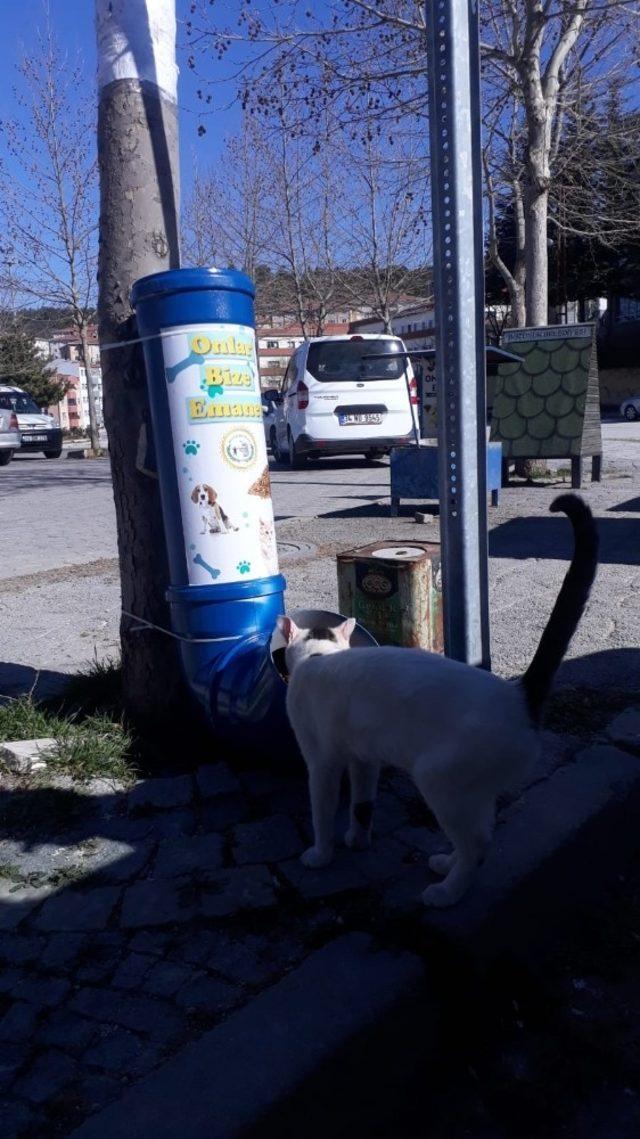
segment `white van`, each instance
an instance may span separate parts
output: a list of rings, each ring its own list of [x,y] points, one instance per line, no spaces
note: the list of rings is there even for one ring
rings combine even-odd
[[[391,334],[365,334],[314,338],[300,345],[291,358],[281,385],[274,422],[269,429],[269,441],[275,460],[282,461],[286,455],[291,467],[299,467],[308,457],[361,453],[370,459],[381,457],[394,446],[411,442],[417,423],[417,386],[403,342]]]

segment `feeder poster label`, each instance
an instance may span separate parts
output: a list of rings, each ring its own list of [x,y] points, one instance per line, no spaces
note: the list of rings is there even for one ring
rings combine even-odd
[[[188,572],[190,585],[221,584],[257,579],[279,573],[254,330],[250,327],[232,324],[185,325],[161,331],[161,335]]]

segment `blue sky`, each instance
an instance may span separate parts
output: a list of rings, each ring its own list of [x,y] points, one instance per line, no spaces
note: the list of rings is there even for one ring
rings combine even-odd
[[[184,27],[178,26],[178,61],[180,68],[179,93],[181,139],[182,193],[188,194],[195,157],[201,167],[209,165],[218,153],[225,136],[239,124],[239,112],[235,107],[205,118],[207,133],[202,139],[197,135],[199,103],[196,93],[201,82],[187,66],[186,62],[189,52]],[[16,83],[15,66],[33,43],[37,26],[43,22],[43,0],[0,0],[0,103],[2,117],[10,118],[15,108],[13,89]],[[60,44],[72,57],[78,49],[81,53],[87,66],[87,94],[95,99],[96,50],[94,28],[94,0],[49,0],[53,30]],[[188,16],[189,0],[177,0],[178,21]],[[233,92],[229,90],[225,102],[229,101]]]

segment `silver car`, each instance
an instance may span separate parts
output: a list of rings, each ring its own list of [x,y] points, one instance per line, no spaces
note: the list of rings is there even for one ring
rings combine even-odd
[[[0,400],[0,466],[5,466],[10,462],[15,451],[20,449],[21,443],[21,434],[19,429],[17,416],[14,409],[3,407]]]
[[[634,395],[623,401],[620,408],[620,412],[623,417],[629,421],[632,421],[640,418],[640,395]]]

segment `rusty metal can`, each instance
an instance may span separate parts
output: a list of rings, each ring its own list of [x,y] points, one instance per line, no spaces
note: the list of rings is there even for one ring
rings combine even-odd
[[[355,617],[381,644],[420,648],[436,652],[443,652],[442,585],[440,544],[412,541],[406,544],[390,540],[337,554],[339,610],[346,615]]]

